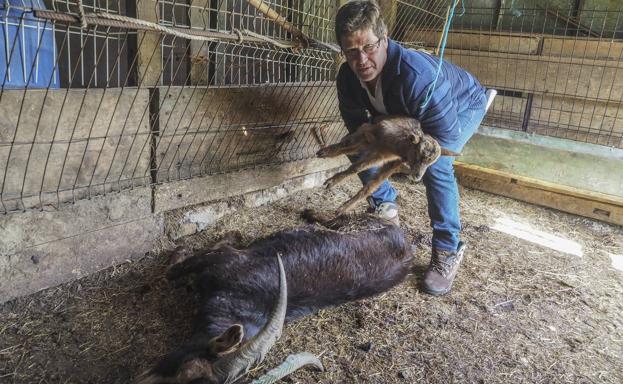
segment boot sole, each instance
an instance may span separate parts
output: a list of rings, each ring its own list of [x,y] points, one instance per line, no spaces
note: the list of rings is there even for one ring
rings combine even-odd
[[[442,296],[450,292],[452,288],[452,283],[447,289],[438,291],[432,290],[423,285],[423,288],[424,292],[433,296]]]

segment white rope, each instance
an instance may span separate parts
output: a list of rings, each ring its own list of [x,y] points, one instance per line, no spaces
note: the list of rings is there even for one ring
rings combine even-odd
[[[81,24],[81,28],[83,29],[87,29],[88,28],[88,24],[86,18],[85,12],[84,9],[83,0],[78,0],[78,8],[79,16]]]
[[[278,47],[287,49],[290,48],[294,48],[294,47],[282,44],[277,41],[263,35],[244,29],[240,31],[249,36],[254,37],[272,44]]]
[[[216,41],[217,39],[209,37],[190,34],[185,33],[174,29],[163,26],[156,23],[134,18],[113,14],[103,12],[95,14],[95,16],[107,19],[123,22],[131,23],[149,27],[154,30],[178,37],[183,38],[190,40],[209,41]]]
[[[123,22],[132,23],[148,27],[157,31],[185,39],[199,41],[220,41],[217,38],[188,34],[175,29],[166,27],[156,23],[134,18],[102,12],[94,15],[95,16],[107,19]],[[241,44],[244,40],[244,35],[253,37],[271,44],[280,48],[287,49],[297,48],[297,46],[283,44],[273,39],[257,33],[244,29],[234,29],[234,33],[238,36],[237,42]]]

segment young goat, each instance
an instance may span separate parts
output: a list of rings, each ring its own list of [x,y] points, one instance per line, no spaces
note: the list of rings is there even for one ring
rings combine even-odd
[[[458,154],[440,147],[437,141],[431,136],[423,132],[418,121],[412,118],[399,116],[390,116],[376,122],[363,124],[356,131],[345,136],[340,142],[321,149],[317,152],[317,157],[335,157],[341,155],[359,154],[358,160],[354,161],[348,169],[338,173],[326,180],[325,187],[331,188],[348,176],[371,168],[375,166],[381,166],[377,174],[354,196],[343,204],[338,210],[338,214],[343,214],[350,210],[360,201],[368,196],[379,187],[382,182],[400,169],[404,163],[409,167],[416,181],[420,181],[424,175],[428,167],[436,161],[441,155],[457,156]]]

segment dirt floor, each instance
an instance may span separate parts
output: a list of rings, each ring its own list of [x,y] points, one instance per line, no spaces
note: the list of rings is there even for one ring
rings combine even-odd
[[[321,356],[326,372],[303,369],[283,381],[291,383],[442,383],[457,382],[508,383],[623,383],[623,228],[462,188],[463,237],[470,245],[452,293],[443,297],[432,297],[419,290],[419,283],[430,257],[431,232],[428,225],[424,188],[399,177],[394,182],[400,192],[401,226],[418,249],[412,273],[404,283],[381,296],[327,310],[287,325],[283,335],[265,362],[248,376],[255,377],[283,360],[288,354],[306,350]],[[165,280],[166,252],[154,252],[143,259],[105,270],[96,275],[0,305],[0,383],[127,383],[188,337],[195,304],[193,292]],[[333,209],[360,186],[353,180],[329,192],[316,188],[263,207],[245,210],[222,220],[208,230],[180,241],[197,249],[211,244],[229,230],[241,230],[247,242],[278,230],[303,224],[296,213],[303,208]],[[510,229],[545,240],[548,235],[558,237],[545,247],[506,233]],[[551,249],[564,244],[563,239],[570,241],[570,253]],[[174,243],[163,240],[163,248],[172,248]]]

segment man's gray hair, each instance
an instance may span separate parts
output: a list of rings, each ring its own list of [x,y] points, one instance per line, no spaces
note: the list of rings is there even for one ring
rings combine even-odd
[[[339,8],[336,15],[335,26],[336,38],[337,42],[341,47],[341,38],[361,30],[371,29],[376,36],[380,38],[387,32],[387,28],[382,18],[379,5],[373,0],[353,0],[346,3]]]

